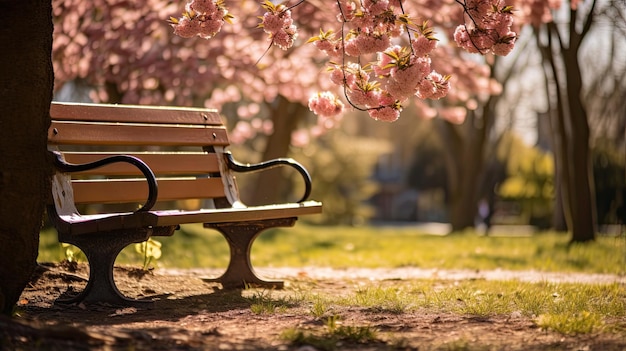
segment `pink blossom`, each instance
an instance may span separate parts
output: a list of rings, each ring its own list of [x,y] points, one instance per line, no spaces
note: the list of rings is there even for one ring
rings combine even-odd
[[[501,0],[467,0],[464,6],[470,19],[465,21],[469,24],[460,25],[456,30],[454,34],[454,38],[458,46],[472,53],[480,53],[482,54],[493,53],[497,55],[507,55],[512,49],[512,45],[500,45],[503,44],[512,44],[517,34],[511,31],[511,27],[513,23],[513,18],[510,7],[504,6]]]
[[[369,116],[375,120],[379,121],[390,122],[395,122],[399,117],[401,111],[395,107],[385,106],[385,107],[373,109],[368,110]]]
[[[389,37],[386,35],[370,35],[360,34],[354,41],[360,55],[370,54],[382,51],[389,47]]]
[[[217,10],[217,6],[213,0],[193,0],[188,3],[188,9],[203,14],[212,14]]]
[[[401,47],[397,45],[388,48],[383,52],[379,52],[377,56],[377,63],[373,66],[374,72],[378,75],[382,76],[386,76],[390,74],[391,67],[387,67],[392,63],[393,59],[390,54],[395,54],[400,55]]]
[[[385,11],[389,8],[389,1],[387,0],[364,0],[363,3],[363,7],[367,10],[370,15],[375,16],[382,14]]]
[[[413,40],[411,44],[414,51],[414,55],[418,57],[426,56],[434,50],[437,46],[437,40],[429,39],[423,36],[421,36]]]
[[[468,32],[465,25],[458,25],[454,33],[454,39],[458,46],[462,48],[471,53],[478,53],[479,51],[472,41]]]
[[[212,37],[220,31],[224,22],[224,21],[221,17],[214,19],[208,20],[200,23],[198,34],[201,38],[208,39]]]
[[[433,82],[435,89],[433,93],[429,98],[432,99],[439,99],[446,96],[448,93],[450,88],[450,84],[448,79],[443,77],[442,75],[438,73],[433,71],[428,77],[429,80]]]
[[[267,12],[263,15],[262,20],[263,29],[266,33],[270,34],[274,33],[280,30],[284,27],[284,22],[281,17],[283,13],[277,13]]]
[[[356,38],[352,38],[350,39],[345,41],[344,48],[345,52],[348,56],[357,57],[360,55],[360,51],[357,42]]]
[[[501,43],[495,44],[492,50],[495,55],[505,56],[507,55],[513,50],[514,46],[514,41],[512,41],[508,43]]]
[[[283,50],[285,50],[293,46],[294,42],[297,37],[297,32],[296,27],[292,25],[292,26],[280,30],[276,32],[271,36],[274,44]]]
[[[338,115],[343,112],[344,104],[331,92],[326,91],[324,92],[318,93],[314,96],[310,98],[308,103],[309,109],[319,116],[326,117],[333,117]]]
[[[315,41],[314,44],[319,50],[327,52],[335,50],[336,44],[327,39],[323,39],[321,40]]]
[[[336,67],[335,67],[331,73],[330,78],[333,83],[340,86],[344,84],[344,83],[348,86],[352,86],[354,83],[356,79],[355,75],[347,72],[344,76],[344,71],[345,70],[338,66]],[[345,81],[344,79],[345,76]]]
[[[381,93],[379,89],[365,91],[361,89],[357,88],[358,89],[351,90],[347,93],[350,102],[358,106],[373,107],[378,107],[380,104],[380,97]]]
[[[390,76],[385,85],[385,89],[396,99],[402,101],[416,94],[418,90],[418,84],[429,74],[430,68],[430,60],[426,58],[418,58],[412,57],[413,61],[409,66],[401,68],[395,67],[390,70]]]
[[[192,20],[185,16],[180,19],[177,24],[173,25],[174,29],[174,34],[184,38],[190,38],[198,34],[200,27],[200,22],[196,20]]]

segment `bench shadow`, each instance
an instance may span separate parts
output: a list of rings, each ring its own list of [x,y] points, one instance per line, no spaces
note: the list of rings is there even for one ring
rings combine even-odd
[[[56,324],[69,324],[76,326],[109,325],[156,321],[176,321],[182,318],[200,314],[210,314],[234,311],[249,310],[253,302],[249,299],[242,296],[243,289],[233,289],[229,290],[213,289],[212,292],[202,294],[178,297],[169,294],[149,296],[145,301],[153,300],[153,304],[149,304],[145,307],[134,307],[116,306],[105,304],[65,304],[56,302],[47,307],[41,306],[21,306],[21,319]]]

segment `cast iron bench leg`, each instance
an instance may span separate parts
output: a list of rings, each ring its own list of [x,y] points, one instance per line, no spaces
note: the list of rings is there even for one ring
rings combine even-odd
[[[297,218],[288,218],[261,220],[252,222],[230,223],[205,223],[203,227],[215,229],[220,232],[226,239],[229,245],[231,257],[229,264],[224,274],[217,278],[207,280],[221,283],[223,287],[229,289],[253,287],[281,288],[285,285],[283,281],[264,280],[258,277],[251,264],[250,255],[252,244],[262,231],[275,227],[290,227],[294,225]]]
[[[127,298],[118,289],[114,281],[113,270],[115,260],[121,250],[130,244],[146,241],[151,235],[152,230],[148,229],[104,232],[97,235],[72,236],[72,235],[63,236],[59,234],[59,241],[72,244],[81,249],[88,259],[89,267],[89,279],[86,287],[79,295],[66,299],[57,299],[58,303],[66,304],[71,303],[106,303],[119,306],[149,307],[152,302]]]

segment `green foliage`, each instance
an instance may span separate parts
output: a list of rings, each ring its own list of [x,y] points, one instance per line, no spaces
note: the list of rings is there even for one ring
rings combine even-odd
[[[294,153],[294,158],[302,162],[310,172],[313,180],[313,192],[311,198],[315,199],[324,203],[324,213],[314,222],[326,224],[343,224],[356,225],[364,223],[374,215],[373,209],[365,202],[377,192],[377,184],[370,179],[371,175],[380,155],[389,150],[390,146],[388,142],[377,139],[350,136],[339,130],[334,130],[323,136],[299,151]]]
[[[159,259],[162,255],[161,247],[162,243],[152,238],[150,238],[142,243],[138,243],[134,245],[136,253],[143,257],[143,270],[148,270],[151,262]]]
[[[65,259],[69,262],[85,262],[88,260],[87,259],[84,253],[77,247],[73,245],[65,243],[61,243],[61,247],[64,249]]]
[[[553,209],[554,189],[554,161],[551,153],[543,152],[539,148],[526,145],[523,141],[510,132],[502,137],[497,149],[497,158],[506,163],[508,177],[497,189],[498,195],[505,200],[513,200],[518,202],[522,205],[524,213],[530,222],[534,219],[542,219],[549,222]]]

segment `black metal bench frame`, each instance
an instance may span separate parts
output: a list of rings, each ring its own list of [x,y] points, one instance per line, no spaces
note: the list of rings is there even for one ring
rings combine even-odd
[[[123,295],[116,286],[113,275],[113,266],[120,251],[130,244],[142,242],[153,236],[170,236],[184,223],[203,223],[205,228],[217,230],[225,237],[230,249],[230,262],[224,274],[214,280],[226,288],[245,288],[251,286],[282,288],[283,282],[262,279],[255,273],[250,260],[250,253],[253,242],[265,229],[293,226],[300,215],[321,213],[321,203],[307,200],[311,191],[311,179],[305,168],[293,160],[285,158],[254,164],[243,164],[236,161],[230,152],[223,149],[229,144],[220,116],[206,116],[217,114],[214,110],[91,104],[65,104],[53,103],[51,107],[52,124],[49,131],[49,148],[54,157],[56,172],[53,178],[53,202],[48,207],[49,217],[57,229],[59,241],[77,246],[86,254],[90,269],[88,285],[78,296],[57,301],[64,303],[106,303],[114,305],[142,306],[153,301],[131,299]],[[212,190],[218,192],[212,200],[216,208],[185,211],[177,209],[154,209],[157,203],[177,197],[176,179],[164,179],[167,194],[161,199],[158,172],[172,172],[177,155],[164,154],[167,160],[156,164],[154,168],[142,158],[142,154],[115,154],[90,152],[88,156],[95,161],[79,163],[68,162],[65,157],[87,157],[81,153],[60,151],[57,146],[68,143],[73,145],[98,144],[124,145],[129,140],[137,145],[156,143],[157,136],[148,141],[135,141],[132,136],[132,130],[139,122],[153,128],[186,128],[190,130],[174,129],[176,133],[202,133],[210,127],[208,140],[195,142],[207,153],[216,156],[219,172],[209,169],[208,178],[219,178],[222,189]],[[77,181],[70,175],[88,173],[121,163],[130,164],[134,171],[124,170],[143,180],[147,187],[145,201],[136,211],[88,215],[80,214],[75,205],[80,200],[73,197]],[[286,165],[296,170],[304,181],[304,195],[298,202],[248,207],[240,203],[233,172],[254,172]],[[108,128],[130,128],[128,140],[109,132]],[[114,185],[119,179],[109,181],[92,181],[98,189]],[[114,202],[115,194],[104,191],[105,202]],[[163,143],[175,147],[179,136]],[[162,118],[163,110],[176,119],[172,121]],[[89,136],[93,134],[87,130],[93,127],[96,131],[93,143]],[[84,123],[83,129],[72,129],[76,123]],[[180,185],[180,193],[187,191],[187,186]],[[75,136],[77,130],[88,136]],[[204,173],[197,181],[206,181]],[[148,154],[154,159],[161,155]],[[184,134],[182,138],[186,143],[188,136]]]

